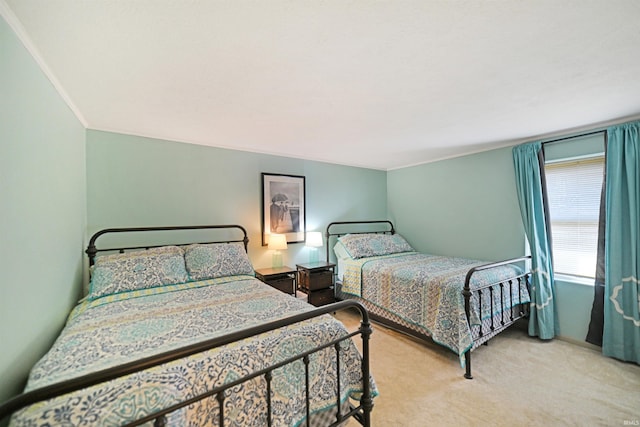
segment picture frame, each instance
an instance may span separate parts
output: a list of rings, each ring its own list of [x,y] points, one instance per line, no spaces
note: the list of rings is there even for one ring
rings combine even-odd
[[[273,233],[285,234],[287,243],[299,243],[305,241],[306,219],[305,177],[303,176],[268,173],[262,173],[262,246],[267,246],[269,242],[269,235]]]

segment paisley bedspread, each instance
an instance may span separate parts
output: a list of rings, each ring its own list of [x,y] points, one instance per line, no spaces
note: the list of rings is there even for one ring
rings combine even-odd
[[[113,295],[82,303],[71,313],[65,327],[51,349],[33,368],[25,391],[218,336],[315,308],[276,290],[249,276],[234,276]],[[54,425],[59,426],[93,425],[114,426],[186,399],[255,371],[346,334],[343,324],[327,315],[176,361],[22,409],[14,414],[11,421],[12,426]],[[305,400],[304,364],[299,361],[274,370],[272,382],[273,426],[295,426],[305,422]],[[260,377],[235,387],[225,400],[225,426],[266,426],[266,379]],[[312,354],[309,367],[312,420],[331,410],[336,400],[335,349],[331,348]],[[340,378],[343,402],[360,397],[362,376],[359,352],[351,340],[342,343]],[[215,398],[209,398],[170,415],[169,426],[217,426],[218,406]]]
[[[467,272],[473,267],[487,263],[480,261],[410,252],[406,253],[350,260],[344,260],[342,292],[360,297],[399,316],[403,320],[426,329],[434,341],[452,350],[460,356],[461,364],[464,363],[464,354],[472,345],[471,331],[467,322],[462,291]],[[505,286],[505,299],[507,303],[504,309],[497,294],[491,303],[486,291],[480,308],[477,294],[473,293],[471,304],[471,325],[480,324],[481,320],[495,315],[519,302],[529,302],[529,295],[524,281],[520,286],[514,284],[511,289],[511,298]],[[520,270],[514,266],[509,265],[478,272],[472,276],[471,289],[484,285],[493,284],[507,278],[516,276]]]

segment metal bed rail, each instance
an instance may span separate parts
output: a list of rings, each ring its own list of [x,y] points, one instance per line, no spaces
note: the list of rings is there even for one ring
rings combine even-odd
[[[217,240],[212,242],[202,242],[202,244],[209,243],[225,243],[242,242],[247,252],[249,239],[245,228],[236,224],[229,224],[227,225],[204,225],[182,226],[139,227],[117,228],[110,228],[101,230],[93,234],[89,241],[88,247],[85,251],[89,259],[89,265],[93,266],[95,262],[95,258],[98,252],[110,252],[117,251],[121,253],[127,250],[144,249],[165,246],[160,244],[154,245],[145,245],[125,247],[105,248],[97,249],[96,242],[98,238],[106,234],[137,232],[177,231],[182,230],[224,230],[235,229],[240,231],[244,236],[240,239]]]
[[[370,414],[373,408],[373,399],[370,380],[370,358],[369,341],[372,330],[367,310],[358,301],[341,301],[312,310],[229,334],[113,367],[30,391],[17,396],[0,405],[0,421],[9,416],[16,411],[32,404],[86,388],[137,372],[258,335],[266,332],[284,327],[326,314],[353,308],[361,314],[361,326],[354,332],[251,374],[222,386],[214,388],[200,395],[134,421],[126,426],[136,426],[153,420],[155,426],[163,426],[166,422],[166,414],[213,395],[218,400],[220,408],[219,417],[219,426],[224,427],[224,406],[225,392],[232,387],[260,376],[264,376],[267,383],[266,395],[268,426],[272,425],[271,417],[270,388],[271,375],[274,369],[299,360],[304,361],[306,374],[306,425],[310,426],[309,402],[309,355],[332,346],[336,349],[337,367],[337,375],[340,376],[340,342],[360,334],[362,342],[362,368],[363,388],[360,404],[344,414],[341,413],[341,392],[339,379],[336,394],[337,410],[336,421],[330,426],[336,426],[353,416],[363,426],[371,426]]]

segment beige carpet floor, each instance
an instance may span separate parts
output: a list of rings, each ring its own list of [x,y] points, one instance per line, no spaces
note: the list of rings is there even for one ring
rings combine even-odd
[[[595,349],[560,340],[544,341],[529,337],[525,331],[514,326],[472,353],[473,380],[465,379],[457,357],[454,353],[433,343],[423,343],[374,323],[374,332],[371,339],[371,370],[380,394],[375,398],[371,424],[376,427],[401,426],[629,426],[640,425],[640,366],[604,357]],[[353,330],[360,322],[356,313],[342,312],[335,315]],[[350,421],[349,427],[359,425],[354,421]]]

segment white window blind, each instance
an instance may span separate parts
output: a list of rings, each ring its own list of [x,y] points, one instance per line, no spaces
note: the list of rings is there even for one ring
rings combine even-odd
[[[604,155],[593,158],[558,162],[545,165],[551,227],[554,270],[557,273],[594,278],[595,274],[597,258],[597,245],[600,199],[602,187],[604,164]]]

